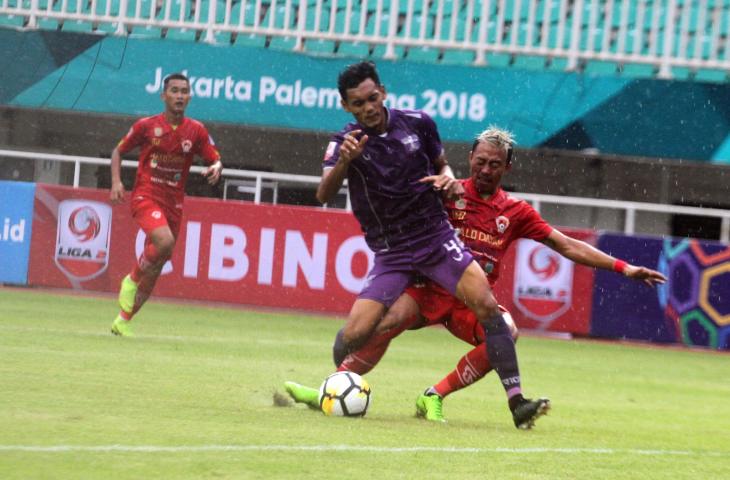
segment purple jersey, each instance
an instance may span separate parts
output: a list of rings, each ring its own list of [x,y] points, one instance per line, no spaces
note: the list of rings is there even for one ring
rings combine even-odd
[[[435,191],[431,184],[419,183],[418,179],[436,174],[434,162],[442,153],[443,149],[435,123],[425,112],[414,110],[387,109],[387,130],[381,135],[356,123],[350,123],[342,130],[333,136],[325,154],[324,168],[334,167],[339,158],[339,148],[348,132],[359,129],[369,137],[361,156],[351,161],[347,174],[348,184],[353,212],[360,223],[369,247],[375,251],[408,246],[411,241],[418,239],[437,225],[444,225],[447,220],[440,193]]]

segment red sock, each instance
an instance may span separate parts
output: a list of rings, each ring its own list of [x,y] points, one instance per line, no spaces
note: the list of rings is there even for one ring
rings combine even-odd
[[[160,260],[160,255],[153,243],[146,243],[143,252],[140,256],[136,265],[130,275],[131,279],[136,283],[139,283],[143,276],[144,272],[154,267]]]
[[[365,346],[347,356],[336,370],[341,371],[345,370],[354,372],[363,375],[369,372],[376,366],[387,350],[391,338],[382,339],[377,337],[374,341],[368,342]]]
[[[451,372],[433,387],[442,398],[471,384],[485,376],[492,369],[488,359],[486,349],[483,344],[479,344],[460,359],[455,370]]]

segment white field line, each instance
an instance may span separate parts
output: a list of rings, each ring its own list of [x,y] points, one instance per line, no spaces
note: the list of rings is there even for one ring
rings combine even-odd
[[[422,446],[406,447],[388,447],[345,445],[215,445],[183,446],[141,445],[99,445],[95,446],[73,445],[32,446],[28,445],[0,445],[0,453],[28,452],[33,453],[79,453],[83,452],[98,453],[157,453],[246,452],[340,452],[409,453],[481,453],[504,454],[523,454],[527,453],[609,455],[682,456],[728,457],[730,452],[678,450],[644,449],[580,448],[555,448],[543,447],[521,448],[435,447]]]

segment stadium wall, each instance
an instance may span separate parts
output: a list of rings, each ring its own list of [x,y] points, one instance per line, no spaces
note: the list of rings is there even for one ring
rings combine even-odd
[[[730,246],[717,243],[611,235],[587,230],[567,230],[571,234],[623,258],[665,271],[670,280],[667,286],[656,291],[618,275],[574,265],[542,245],[521,240],[505,259],[504,275],[495,292],[522,328],[604,337],[682,343],[730,350],[730,297],[729,292]],[[301,207],[256,205],[245,202],[187,198],[180,239],[170,262],[166,265],[154,295],[163,297],[223,302],[342,315],[347,313],[373,261],[353,216],[345,212]],[[134,223],[126,205],[109,206],[106,201],[108,193],[101,190],[15,182],[0,182],[0,198],[18,198],[16,205],[32,206],[32,223],[17,243],[0,242],[0,258],[7,258],[22,248],[29,252],[24,265],[0,268],[0,282],[93,291],[114,292],[143,248],[144,236]],[[0,203],[0,216],[17,240],[20,220],[10,202]],[[22,271],[27,268],[27,281],[7,274]],[[24,219],[31,218],[26,210]]]

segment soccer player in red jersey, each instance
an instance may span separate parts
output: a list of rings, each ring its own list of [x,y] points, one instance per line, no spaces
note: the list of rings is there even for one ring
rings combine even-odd
[[[489,128],[478,136],[473,145],[469,157],[472,177],[461,181],[466,193],[458,201],[447,201],[446,205],[452,225],[460,231],[460,237],[487,274],[490,284],[494,285],[499,276],[500,263],[510,244],[521,238],[529,238],[541,242],[574,262],[592,267],[613,270],[651,285],[666,281],[662,273],[640,266],[634,266],[606,254],[584,242],[566,236],[549,225],[529,204],[506,193],[501,187],[502,176],[511,169],[513,139],[510,133],[496,128]],[[339,370],[349,370],[363,375],[375,367],[386,351],[391,340],[404,331],[441,323],[457,337],[474,346],[458,363],[456,369],[417,398],[416,406],[418,415],[432,421],[443,421],[442,402],[444,397],[482,378],[492,369],[484,343],[486,338],[485,330],[474,314],[465,304],[431,281],[424,284],[409,287],[387,312],[375,335],[360,349],[342,358],[334,357]],[[285,386],[294,399],[307,403],[307,387],[290,383]],[[504,317],[516,339],[517,331],[508,312],[502,308]],[[529,429],[534,419],[521,427]]]
[[[135,182],[131,197],[131,210],[134,219],[146,235],[144,250],[130,274],[122,280],[119,297],[120,311],[112,326],[112,333],[121,336],[133,336],[129,323],[149,297],[166,261],[171,257],[181,225],[182,211],[186,181],[195,156],[200,156],[208,166],[203,173],[211,186],[219,181],[222,170],[220,155],[204,125],[198,121],[185,116],[185,111],[191,97],[190,82],[184,74],[176,73],[165,77],[161,98],[165,105],[165,112],[138,120],[113,151],[111,157],[111,180],[110,201],[115,204],[123,201],[125,190],[121,178],[121,156],[135,148],[140,147],[139,160]]]

